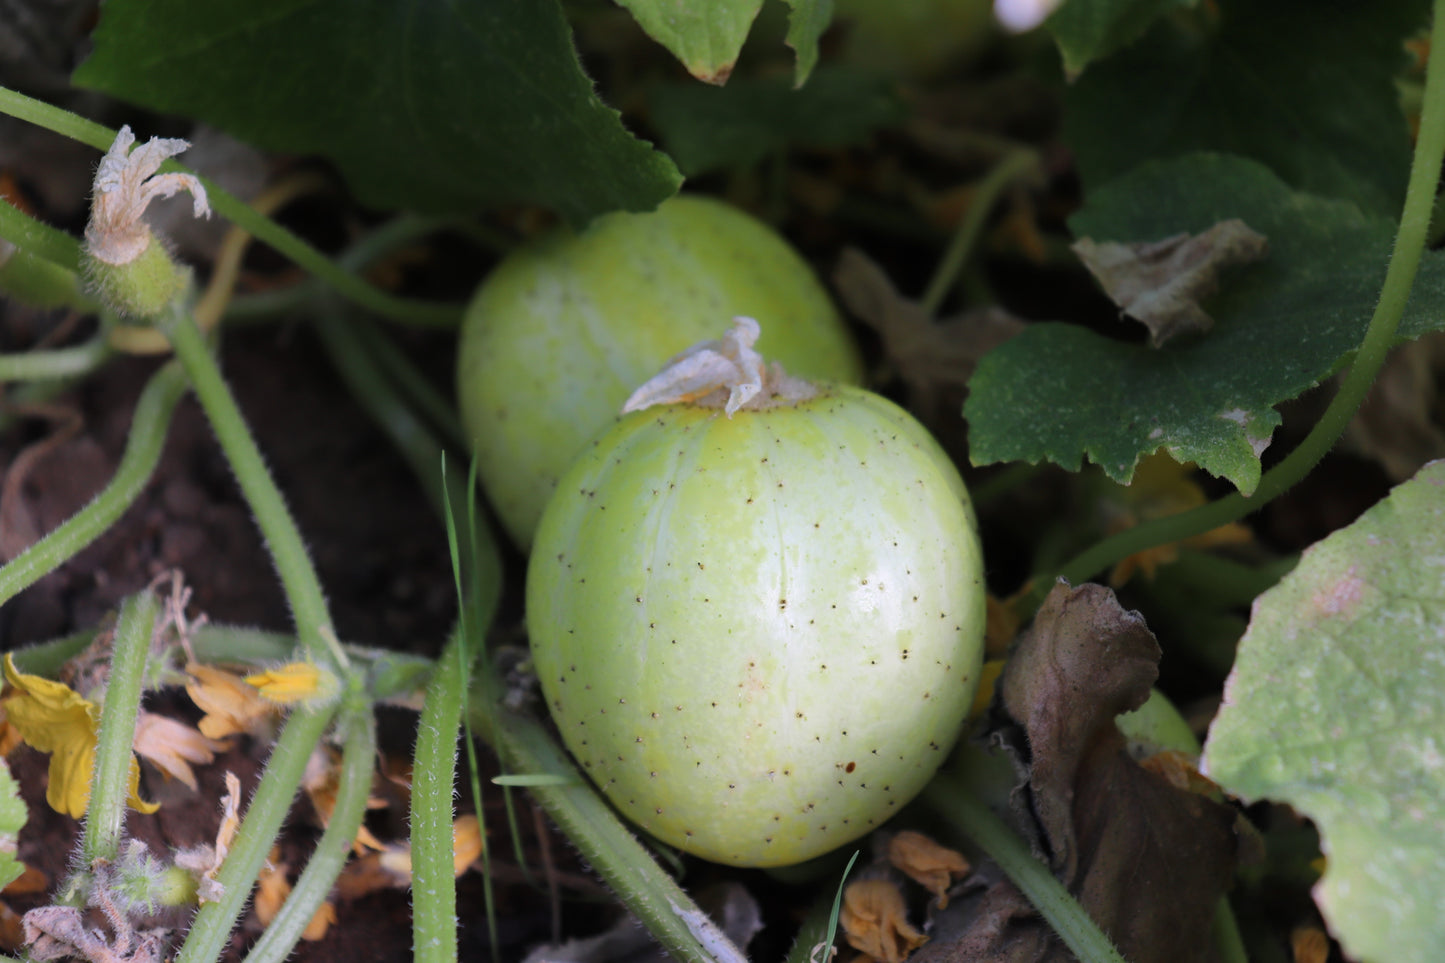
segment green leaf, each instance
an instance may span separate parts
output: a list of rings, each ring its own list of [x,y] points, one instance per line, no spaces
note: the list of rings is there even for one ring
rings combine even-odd
[[[1142,34],[1156,19],[1176,8],[1194,6],[1197,0],[1070,0],[1060,6],[1045,22],[1060,50],[1067,75],[1076,76],[1087,66],[1125,46]]]
[[[1439,695],[1445,690],[1445,461],[1428,465],[1355,522],[1307,550],[1297,570],[1258,600],[1220,711],[1209,734],[1204,759],[1208,775],[1228,791],[1249,800],[1268,798],[1286,802],[1316,822],[1329,866],[1314,895],[1349,957],[1380,963],[1423,963],[1438,960],[1445,938],[1439,895],[1445,891],[1445,712]]]
[[[16,857],[18,836],[28,818],[28,811],[20,795],[19,787],[5,761],[0,758],[0,890],[23,874],[26,865]]]
[[[557,0],[454,0],[439,5],[396,0],[279,0],[261,5],[244,0],[110,0],[94,35],[95,53],[75,72],[75,82],[146,107],[205,120],[263,149],[320,154],[335,162],[363,202],[371,206],[454,213],[512,203],[543,204],[577,223],[614,209],[646,210],[676,191],[680,178],[670,160],[624,130],[617,113],[599,101],[581,68]]]
[[[629,10],[647,35],[668,49],[694,77],[709,83],[724,84],[731,73],[754,20],[764,0],[710,0],[702,4],[687,0],[617,0],[618,4]]]
[[[1352,204],[1293,191],[1257,162],[1224,155],[1195,155],[1147,165],[1097,191],[1070,223],[1076,235],[1121,242],[1156,240],[1237,217],[1268,238],[1269,254],[1263,262],[1224,272],[1221,291],[1203,305],[1216,322],[1208,335],[1159,348],[1113,340],[1072,324],[1036,324],[983,358],[971,382],[965,414],[970,423],[971,456],[976,463],[1049,460],[1076,470],[1086,455],[1116,481],[1127,483],[1139,458],[1163,446],[1178,461],[1193,461],[1251,494],[1261,475],[1259,456],[1280,419],[1274,407],[1330,376],[1360,343],[1378,296],[1395,230],[1391,220],[1364,214]],[[1402,341],[1445,326],[1445,257],[1427,252],[1399,332]]]
[[[746,166],[793,145],[812,147],[836,147],[857,143],[877,129],[900,120],[904,111],[889,82],[874,75],[844,67],[826,66],[817,70],[808,85],[795,90],[785,77],[739,79],[722,88],[686,84],[659,86],[652,95],[652,119],[667,149],[689,176],[712,170]]]
[[[1098,186],[1148,160],[1200,150],[1223,151],[1259,159],[1294,188],[1355,201],[1367,210],[1396,217],[1403,198],[1409,163],[1409,136],[1393,79],[1404,61],[1403,39],[1426,20],[1424,0],[1391,0],[1379,3],[1320,3],[1315,0],[1219,0],[1217,22],[1180,18],[1161,19],[1145,36],[1109,60],[1091,66],[1065,94],[1065,136],[1073,148],[1086,189]],[[1070,0],[1057,15],[1070,16],[1079,0]]]
[[[817,63],[819,38],[831,22],[833,14],[833,0],[786,0],[791,9],[785,43],[796,52],[795,87],[802,87],[808,80]]]

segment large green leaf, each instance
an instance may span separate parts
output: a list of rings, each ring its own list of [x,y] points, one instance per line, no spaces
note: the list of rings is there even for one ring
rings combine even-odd
[[[1145,161],[1200,150],[1226,151],[1260,160],[1291,185],[1317,194],[1352,199],[1373,212],[1397,216],[1408,172],[1409,139],[1394,79],[1405,58],[1402,40],[1425,21],[1425,0],[1385,0],[1376,3],[1322,2],[1318,0],[1219,0],[1217,21],[1205,22],[1204,12],[1216,5],[1201,5],[1201,17],[1160,19],[1146,35],[1113,57],[1091,66],[1065,95],[1065,135],[1074,150],[1087,189],[1100,185]],[[1078,0],[1070,0],[1057,15],[1068,16]]]
[[[1159,17],[1177,8],[1196,5],[1197,0],[1070,0],[1062,5],[1046,20],[1046,25],[1053,35],[1061,53],[1066,73],[1076,75],[1092,62],[1108,55],[1136,39]]]
[[[625,131],[616,112],[599,101],[581,68],[557,0],[454,0],[430,5],[403,0],[206,0],[110,0],[103,9],[93,55],[75,72],[75,82],[151,108],[202,119],[262,148],[323,155],[336,163],[362,200],[371,206],[453,212],[519,202],[547,205],[575,222],[618,208],[648,210],[675,191],[681,179],[669,159]]]
[[[1158,348],[1113,340],[1072,324],[1036,324],[983,358],[971,382],[965,414],[970,423],[971,456],[976,463],[1049,460],[1076,470],[1086,455],[1117,481],[1127,483],[1139,458],[1163,446],[1180,461],[1193,461],[1250,494],[1261,476],[1259,456],[1280,419],[1273,406],[1294,397],[1331,374],[1360,343],[1376,302],[1395,230],[1390,220],[1363,214],[1355,205],[1294,191],[1257,162],[1224,155],[1193,155],[1144,166],[1098,191],[1070,223],[1076,235],[1115,241],[1154,241],[1182,232],[1199,232],[1220,221],[1238,217],[1268,238],[1269,254],[1263,262],[1225,272],[1221,293],[1203,305],[1217,323],[1207,335]],[[1399,334],[1405,339],[1445,327],[1445,258],[1428,254]]]
[[[878,128],[901,120],[905,112],[889,81],[873,74],[833,65],[818,70],[806,86],[796,90],[786,77],[740,78],[720,89],[691,83],[661,86],[653,91],[651,116],[667,149],[689,176],[715,169],[748,165],[791,145],[815,147],[845,146],[861,141]]]
[[[1434,462],[1353,523],[1309,549],[1296,570],[1258,600],[1203,756],[1208,775],[1228,791],[1251,801],[1263,798],[1285,801],[1317,823],[1329,866],[1314,895],[1349,956],[1374,963],[1435,963],[1445,945],[1445,915],[1440,912],[1445,885],[1445,629],[1445,462]]]

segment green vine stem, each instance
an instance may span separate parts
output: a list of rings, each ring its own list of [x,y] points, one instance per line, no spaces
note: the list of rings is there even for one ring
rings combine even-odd
[[[0,382],[57,379],[85,375],[99,368],[113,354],[103,333],[73,347],[50,350],[42,350],[0,355]]]
[[[1126,963],[1119,951],[1045,865],[1033,855],[1026,843],[974,796],[968,785],[952,774],[945,772],[935,777],[925,789],[922,798],[931,809],[975,844],[999,865],[1010,880],[1034,906],[1081,963]]]
[[[322,278],[346,298],[391,320],[426,327],[455,327],[460,318],[460,306],[433,303],[398,297],[377,289],[358,276],[344,270],[293,233],[258,212],[204,176],[200,177],[214,209],[317,277]],[[5,87],[0,87],[0,111],[104,151],[112,145],[116,131]],[[0,220],[0,236],[38,255],[75,269],[79,259],[72,263],[53,253],[53,247],[27,243],[9,235],[9,220]],[[166,163],[161,170],[195,173],[174,161]]]
[[[137,403],[125,452],[110,483],[91,503],[0,568],[0,606],[23,590],[59,567],[107,530],[134,502],[146,485],[159,459],[172,414],[187,386],[184,372],[175,364],[167,364],[152,375]]]
[[[412,408],[433,424],[446,443],[461,451],[469,450],[470,444],[453,401],[445,396],[414,366],[386,333],[377,325],[364,318],[355,318],[350,325],[371,359],[396,387]]]
[[[316,664],[340,670],[346,659],[334,642],[330,618],[321,586],[302,539],[234,399],[205,340],[189,313],[177,307],[162,326],[189,378],[267,544],[291,607],[302,649]]]
[[[114,633],[109,676],[101,712],[89,803],[87,808],[81,852],[83,861],[79,871],[86,874],[98,861],[115,862],[120,854],[132,765],[136,765],[132,751],[144,681],[145,668],[157,620],[161,612],[160,600],[149,590],[144,590],[123,600]]]
[[[50,262],[76,274],[80,273],[80,241],[67,233],[43,223],[25,213],[7,201],[0,200],[0,237],[14,245],[21,251]],[[5,89],[0,86],[0,109],[3,109]]]
[[[230,850],[216,877],[224,892],[222,899],[200,906],[174,963],[210,963],[221,958],[231,933],[292,804],[312,751],[321,743],[336,709],[332,707],[293,710],[276,742]]]
[[[1325,412],[1306,438],[1278,464],[1263,474],[1254,494],[1248,497],[1236,492],[1192,510],[1144,523],[1096,543],[1063,566],[1057,574],[1075,585],[1133,554],[1155,546],[1181,540],[1246,517],[1302,480],[1324,457],[1342,435],[1367,394],[1394,343],[1424,249],[1445,150],[1445,61],[1434,57],[1428,66],[1418,135],[1400,224],[1377,306],[1353,363]],[[1445,50],[1445,0],[1434,0],[1431,34],[1432,50]],[[1055,577],[1037,578],[1030,598],[1036,605],[1054,583]]]
[[[339,729],[344,735],[343,755],[335,807],[325,830],[282,908],[247,954],[246,963],[283,963],[290,955],[316,912],[326,899],[350,851],[366,810],[366,804],[371,792],[376,742],[372,707],[363,694],[354,693],[348,696],[339,721]]]
[[[1040,164],[1037,154],[1031,150],[1019,149],[1003,158],[985,177],[979,184],[965,214],[940,260],[921,300],[921,305],[928,315],[935,316],[970,256],[996,201],[1005,189],[1017,179],[1026,175],[1037,175]]]
[[[502,708],[499,697],[503,688],[492,667],[484,662],[470,701],[470,716],[475,729],[492,743],[508,772],[527,774],[530,792],[554,823],[566,834],[587,862],[678,963],[741,963],[746,958],[715,928],[707,934],[707,947],[693,927],[701,927],[706,916],[620,821],[535,720]]]

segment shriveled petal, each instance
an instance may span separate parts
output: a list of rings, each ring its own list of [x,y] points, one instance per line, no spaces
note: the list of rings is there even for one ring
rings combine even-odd
[[[142,710],[138,715],[134,749],[141,756],[150,760],[169,776],[179,779],[193,791],[197,789],[197,783],[190,764],[206,764],[214,761],[215,753],[225,749],[227,744],[210,739],[192,727],[171,718]]]
[[[169,197],[182,190],[191,193],[195,217],[209,216],[210,210],[205,189],[198,179],[188,174],[156,174],[165,160],[186,150],[190,145],[185,139],[153,138],[131,151],[135,138],[129,127],[123,126],[99,165],[94,179],[91,217],[85,231],[87,249],[97,260],[114,265],[127,264],[139,257],[150,243],[152,233],[142,218],[150,202],[159,197]]]
[[[733,327],[719,339],[700,343],[675,357],[660,372],[637,389],[623,406],[623,413],[641,410],[655,405],[681,403],[698,399],[720,389],[729,391],[725,411],[730,416],[762,391],[766,373],[763,357],[753,348],[760,335],[760,325],[753,318],[738,316],[733,319]]]

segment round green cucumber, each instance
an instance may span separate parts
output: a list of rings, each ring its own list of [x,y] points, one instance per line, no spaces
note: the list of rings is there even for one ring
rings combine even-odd
[[[731,416],[705,403],[663,405],[629,414],[587,448],[563,477],[538,529],[527,577],[527,624],[540,687],[564,741],[583,769],[623,814],[648,833],[688,853],[737,866],[784,866],[816,857],[881,825],[925,786],[955,741],[972,700],[980,671],[985,607],[981,552],[969,499],[956,469],[925,429],[890,401],[851,386],[821,385],[804,399],[745,407]]]

